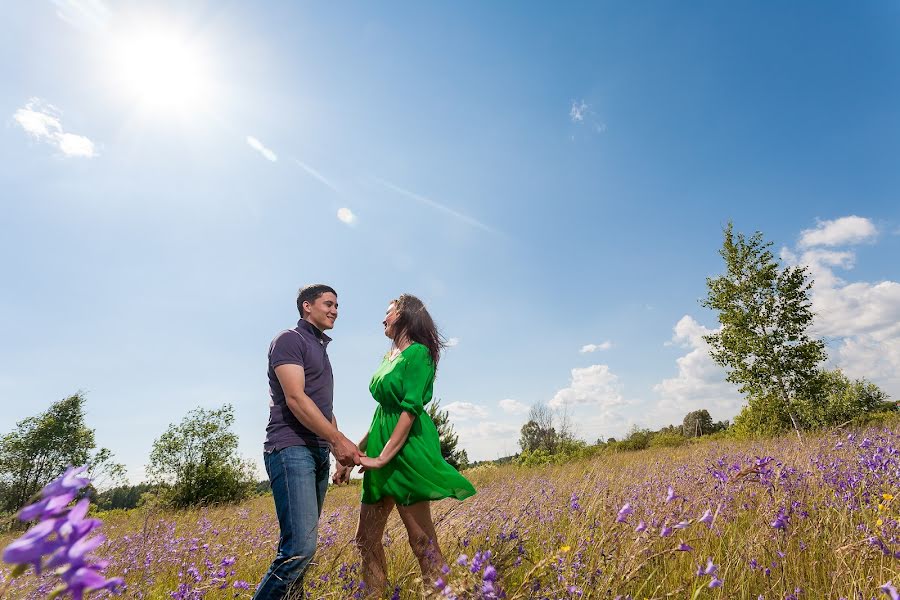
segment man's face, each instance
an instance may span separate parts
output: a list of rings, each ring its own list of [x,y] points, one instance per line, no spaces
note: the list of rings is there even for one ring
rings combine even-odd
[[[336,296],[330,292],[325,292],[312,302],[305,302],[303,305],[305,309],[309,311],[305,319],[316,327],[321,331],[331,330],[338,315],[338,304]]]

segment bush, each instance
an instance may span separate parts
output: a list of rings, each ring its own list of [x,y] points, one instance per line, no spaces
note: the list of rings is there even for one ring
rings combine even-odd
[[[689,439],[682,435],[675,433],[657,433],[651,437],[649,447],[677,447],[685,445],[689,443]]]

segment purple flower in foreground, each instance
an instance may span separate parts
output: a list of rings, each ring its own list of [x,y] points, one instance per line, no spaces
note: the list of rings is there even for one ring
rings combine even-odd
[[[878,589],[887,595],[893,600],[900,600],[900,594],[897,589],[893,586],[891,581],[889,581],[878,588]]]
[[[664,525],[660,531],[660,537],[668,537],[674,532],[673,528],[667,525]]]
[[[711,525],[713,521],[713,515],[711,510],[707,509],[704,513],[698,520],[699,522],[704,524]]]
[[[665,503],[669,503],[677,497],[675,493],[674,489],[672,486],[668,486],[667,493],[665,500]]]
[[[723,583],[723,581],[717,577],[715,575],[708,585],[709,588],[717,588],[722,587]]]
[[[628,516],[632,514],[633,510],[630,503],[625,503],[619,510],[616,518],[616,522],[626,522]]]
[[[647,525],[645,521],[641,519],[635,529],[635,531],[639,533],[644,531],[647,529]]]
[[[680,540],[678,547],[676,547],[676,551],[678,551],[689,552],[693,550],[693,548],[687,544]]]
[[[81,600],[86,592],[104,589],[114,591],[123,583],[121,578],[106,579],[101,573],[107,565],[106,561],[89,562],[89,554],[105,541],[105,536],[88,537],[101,523],[98,519],[85,519],[89,506],[89,499],[82,499],[72,508],[67,507],[81,488],[90,483],[90,479],[82,476],[88,467],[70,468],[64,474],[43,488],[40,499],[19,512],[19,518],[23,522],[38,518],[39,522],[3,550],[3,560],[7,563],[34,567],[36,574],[40,574],[43,569],[55,569],[64,584],[59,590],[59,594],[71,593],[74,600]]]

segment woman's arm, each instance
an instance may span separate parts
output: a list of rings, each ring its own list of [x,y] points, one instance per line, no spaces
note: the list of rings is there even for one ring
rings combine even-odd
[[[357,446],[361,453],[364,453],[367,447],[368,439],[368,431],[359,442]]]
[[[425,347],[418,345],[405,356],[405,363],[403,377],[403,394],[399,403],[402,411],[391,435],[378,457],[374,459],[360,458],[360,464],[366,468],[373,469],[381,468],[396,456],[408,438],[411,429],[415,421],[424,410],[424,406],[431,398],[435,370]]]
[[[367,469],[378,469],[384,466],[394,458],[408,438],[409,433],[417,416],[403,410],[400,416],[398,422],[384,448],[377,458],[360,457],[360,464]]]

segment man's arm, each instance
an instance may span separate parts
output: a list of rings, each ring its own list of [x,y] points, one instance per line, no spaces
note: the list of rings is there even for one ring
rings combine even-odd
[[[336,420],[331,421],[327,420],[317,406],[305,393],[305,374],[302,366],[294,364],[284,364],[275,367],[275,373],[284,392],[287,406],[300,423],[320,437],[330,442],[332,446],[332,450],[337,460],[343,465],[359,464],[358,451],[355,445],[336,428]]]

